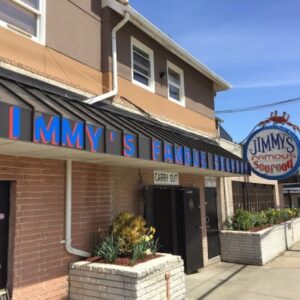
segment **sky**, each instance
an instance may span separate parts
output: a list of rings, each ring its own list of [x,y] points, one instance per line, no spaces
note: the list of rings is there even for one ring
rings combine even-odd
[[[215,99],[215,110],[236,109],[300,97],[300,0],[192,0],[188,1],[168,0],[129,0],[132,6],[196,58],[234,86],[230,90],[218,93]],[[271,107],[255,111],[216,115],[224,121],[223,126],[236,142],[241,142],[261,120],[267,119],[272,111],[277,110],[281,114],[285,111],[290,114],[290,121],[300,126],[300,101],[291,104]]]

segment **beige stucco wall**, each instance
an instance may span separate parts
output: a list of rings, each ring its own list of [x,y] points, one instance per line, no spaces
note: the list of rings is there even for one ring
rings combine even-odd
[[[90,67],[56,51],[11,31],[0,27],[0,63],[19,68],[41,76],[47,79],[51,79],[56,81],[89,93],[96,94],[102,93],[101,73]]]

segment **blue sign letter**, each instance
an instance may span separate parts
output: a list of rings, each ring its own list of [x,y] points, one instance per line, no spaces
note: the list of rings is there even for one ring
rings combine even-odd
[[[75,124],[73,128],[72,127],[69,120],[63,117],[62,122],[62,144],[71,148],[75,146],[78,150],[83,148],[83,123],[81,122],[75,122]]]
[[[47,125],[45,123],[44,117],[45,116],[41,115],[35,118],[34,123],[34,141],[39,143],[57,145],[60,143],[59,128],[60,123],[59,122],[59,116],[51,116]]]

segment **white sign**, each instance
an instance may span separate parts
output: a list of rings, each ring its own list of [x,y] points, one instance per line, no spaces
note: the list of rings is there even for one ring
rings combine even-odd
[[[294,174],[298,169],[300,161],[299,158],[299,141],[296,135],[291,131],[283,127],[275,126],[276,125],[263,128],[256,131],[249,137],[244,149],[244,158],[247,159],[253,172],[262,177],[268,179],[278,180],[286,178]]]
[[[165,185],[179,185],[179,174],[177,173],[173,173],[161,171],[154,171],[154,184]]]
[[[213,187],[213,188],[217,187],[217,182],[216,177],[205,177],[205,187]]]
[[[0,220],[4,220],[5,218],[5,214],[4,213],[0,213]]]

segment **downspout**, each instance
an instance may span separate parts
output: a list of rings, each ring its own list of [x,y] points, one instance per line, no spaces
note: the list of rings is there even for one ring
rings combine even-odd
[[[92,98],[85,100],[84,102],[91,105],[92,104],[96,103],[115,96],[118,94],[118,84],[117,63],[117,32],[129,21],[130,15],[128,12],[125,12],[124,17],[121,22],[120,22],[113,28],[112,33],[112,74],[113,80],[112,84],[113,88],[110,92],[102,94]]]
[[[224,193],[225,206],[226,220],[227,220],[229,216],[229,212],[228,193],[227,181],[225,177],[223,177],[223,181]]]
[[[65,225],[65,248],[68,253],[76,255],[82,257],[90,257],[91,253],[72,247],[72,161],[67,159],[66,164],[66,205],[65,210],[66,208]]]

